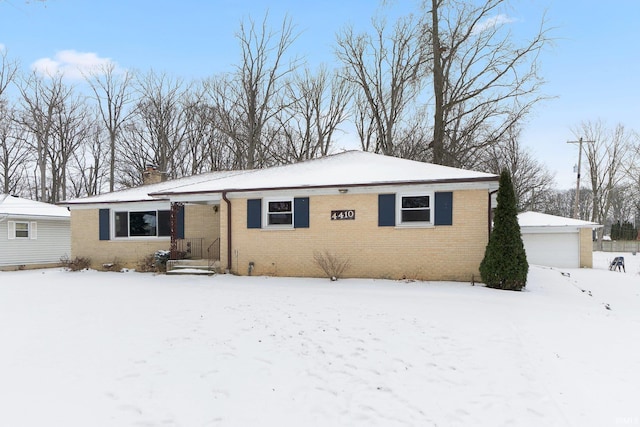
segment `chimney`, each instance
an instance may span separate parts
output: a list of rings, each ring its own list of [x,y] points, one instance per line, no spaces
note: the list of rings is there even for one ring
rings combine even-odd
[[[166,174],[158,170],[156,165],[151,164],[147,164],[144,171],[142,173],[143,185],[154,184],[162,182],[166,180]]]

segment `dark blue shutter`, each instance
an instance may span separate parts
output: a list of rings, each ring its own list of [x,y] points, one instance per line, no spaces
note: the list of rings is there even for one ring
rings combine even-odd
[[[261,228],[261,199],[247,199],[247,228]]]
[[[434,225],[452,225],[452,208],[453,210],[452,201],[453,192],[435,192],[435,218]]]
[[[309,200],[308,196],[303,198],[294,198],[294,228],[309,228]]]
[[[378,226],[396,226],[395,214],[396,208],[395,198],[395,194],[379,194],[378,199]]]
[[[182,205],[178,207],[176,218],[176,238],[179,239],[184,239],[185,233],[185,209],[184,205]]]
[[[110,240],[110,209],[99,209],[99,240]]]

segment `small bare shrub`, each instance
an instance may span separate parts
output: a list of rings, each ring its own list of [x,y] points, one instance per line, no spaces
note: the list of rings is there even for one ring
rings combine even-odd
[[[104,263],[102,266],[104,270],[108,271],[112,271],[119,272],[122,270],[123,266],[122,262],[118,258],[114,258],[114,260],[110,263]]]
[[[68,257],[64,257],[59,260],[68,271],[79,271],[84,270],[90,268],[91,264],[91,259],[87,257],[80,257],[78,256],[73,259],[69,259]]]
[[[350,259],[343,259],[326,250],[323,252],[314,251],[314,260],[317,266],[333,281],[338,280],[349,267],[350,269]]]
[[[154,254],[150,254],[138,260],[136,271],[141,272],[156,272],[155,256]]]

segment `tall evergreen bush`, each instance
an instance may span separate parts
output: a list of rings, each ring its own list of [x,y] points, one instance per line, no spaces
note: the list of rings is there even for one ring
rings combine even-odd
[[[620,221],[619,221],[611,225],[611,231],[610,236],[612,240],[636,240],[638,235],[638,229],[631,223],[625,220],[621,225]]]
[[[528,264],[517,216],[515,192],[509,172],[505,170],[501,173],[497,198],[497,207],[494,213],[494,224],[480,269],[482,280],[488,287],[500,289],[521,291],[526,285],[528,270]]]

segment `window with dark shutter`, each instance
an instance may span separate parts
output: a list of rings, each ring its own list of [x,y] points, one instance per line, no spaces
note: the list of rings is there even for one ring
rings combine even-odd
[[[110,209],[99,209],[99,240],[110,240]]]
[[[176,238],[180,239],[184,239],[185,237],[185,206],[183,206],[185,205],[179,206],[177,213],[176,224]]]
[[[294,228],[309,228],[309,200],[308,196],[303,198],[294,198]]]
[[[157,219],[158,221],[158,236],[170,236],[170,231],[171,227],[170,222],[170,210],[159,210]]]
[[[452,203],[452,192],[435,192],[435,218],[434,223],[436,226],[443,225],[452,225],[452,212],[453,208]]]
[[[378,194],[378,226],[396,226],[395,213],[396,209],[395,194]]]
[[[247,199],[247,228],[253,229],[257,228],[261,228],[261,199]]]

